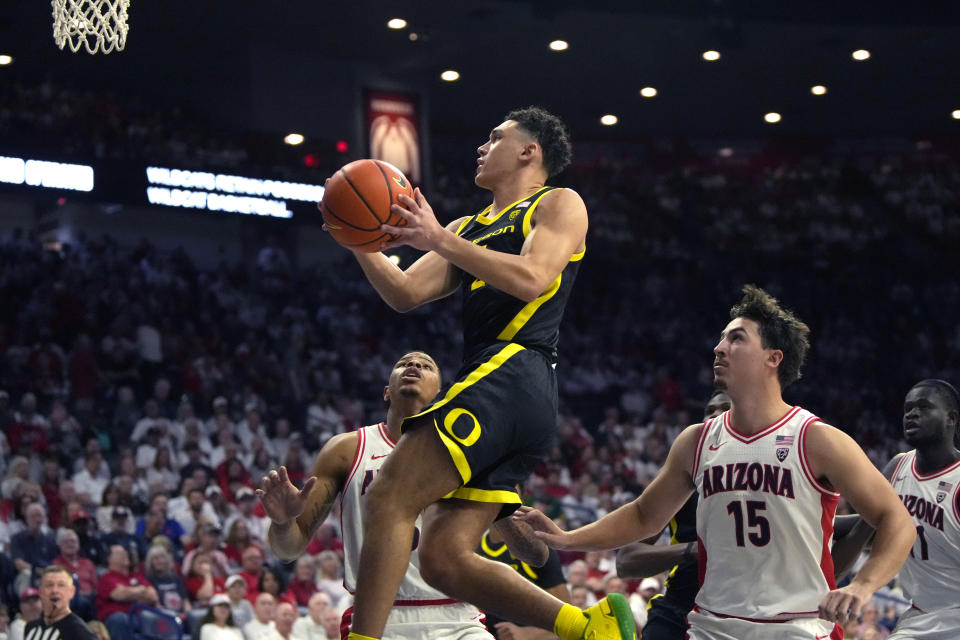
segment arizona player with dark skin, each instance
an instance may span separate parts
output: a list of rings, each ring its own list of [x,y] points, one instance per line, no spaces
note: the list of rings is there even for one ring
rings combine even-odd
[[[653,597],[648,604],[648,619],[641,633],[641,640],[681,640],[685,637],[687,628],[686,616],[693,607],[698,588],[696,522],[697,494],[693,494],[670,522],[671,545],[653,545],[659,536],[626,546],[619,550],[616,557],[617,575],[626,578],[643,578],[669,571],[665,593]],[[716,391],[708,401],[705,410],[704,421],[715,418],[732,407],[730,398],[724,391]]]
[[[914,602],[912,608],[905,613],[890,637],[895,639],[952,640],[960,636],[960,539],[960,452],[956,445],[960,412],[960,395],[950,382],[928,378],[915,384],[905,396],[903,411],[903,438],[915,450],[896,454],[882,470],[914,515],[919,536],[901,573],[901,585]],[[874,529],[857,516],[856,523],[848,536],[835,544],[834,549],[837,576],[841,577],[849,571],[863,547],[874,535]],[[928,486],[926,494],[916,490]]]
[[[283,560],[293,560],[301,555],[320,526],[326,519],[343,489],[357,454],[359,439],[358,430],[333,436],[318,453],[311,476],[300,491],[291,483],[284,466],[272,471],[264,478],[257,492],[271,521],[268,533],[268,540],[275,554]],[[406,354],[395,364],[382,397],[388,405],[385,427],[393,441],[400,440],[403,418],[418,413],[441,389],[441,374],[433,358],[424,352],[415,351]],[[518,526],[507,518],[494,523],[493,527],[510,545],[512,553],[523,556],[533,563],[544,564],[549,552],[545,545],[531,536],[529,530]],[[345,544],[360,546],[361,540],[345,540]]]
[[[357,583],[351,639],[380,638],[404,570],[402,551],[410,547],[416,518],[423,512],[424,524],[420,550],[421,572],[428,583],[444,593],[521,624],[552,630],[564,640],[578,640],[591,633],[613,638],[634,638],[635,629],[626,599],[613,596],[586,613],[538,589],[504,565],[478,557],[473,551],[494,519],[508,515],[521,503],[515,489],[547,454],[555,436],[557,407],[556,354],[560,322],[584,252],[588,220],[584,201],[573,190],[546,186],[547,179],[568,165],[571,154],[565,127],[556,117],[537,107],[512,111],[477,150],[476,185],[492,192],[492,202],[482,213],[457,219],[443,227],[419,188],[412,199],[402,195],[391,210],[406,219],[404,227],[381,226],[397,238],[381,248],[408,245],[427,252],[404,271],[380,253],[354,253],[366,277],[387,304],[401,313],[444,297],[463,287],[464,362],[445,396],[404,422],[402,438],[367,493],[366,527]]]
[[[834,622],[843,624],[857,615],[876,590],[898,573],[917,535],[909,515],[888,483],[851,437],[798,407],[791,407],[782,399],[782,388],[799,377],[809,344],[807,326],[761,289],[746,285],[742,300],[730,310],[730,318],[715,348],[714,383],[729,394],[733,404],[723,423],[692,424],[677,437],[662,469],[638,499],[577,530],[565,532],[541,512],[525,508],[514,517],[529,522],[552,548],[591,550],[613,549],[660,532],[693,492],[699,489],[698,536],[709,549],[700,549],[702,584],[696,599],[698,612],[691,612],[689,638],[694,640],[735,637],[778,638],[829,637]],[[877,539],[870,556],[852,583],[836,590],[825,550],[835,504],[841,494],[877,529]],[[764,483],[741,484],[726,476],[726,460],[779,460],[782,469],[791,469],[789,492],[764,488]],[[739,497],[756,498],[748,521]],[[783,611],[784,593],[797,608]],[[793,539],[803,543],[803,553],[793,547]],[[783,443],[774,445],[774,433]],[[704,461],[718,461],[714,468]],[[791,456],[795,444],[801,450]]]

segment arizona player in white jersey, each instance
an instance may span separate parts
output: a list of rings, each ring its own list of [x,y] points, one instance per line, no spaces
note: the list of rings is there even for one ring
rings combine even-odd
[[[688,615],[690,640],[809,640],[843,636],[838,625],[857,615],[876,589],[887,583],[901,567],[916,536],[909,515],[891,487],[851,437],[782,399],[782,389],[799,378],[809,344],[807,327],[762,289],[747,286],[714,350],[715,383],[731,397],[732,409],[715,419],[688,427],[674,442],[664,467],[637,500],[580,529],[565,533],[541,513],[525,508],[516,517],[533,525],[542,539],[554,547],[593,550],[615,548],[660,532],[696,488],[700,493],[697,521],[701,586],[694,610]],[[876,542],[868,560],[851,585],[836,590],[830,556],[831,521],[840,494],[877,528]]]
[[[404,418],[417,413],[438,394],[441,386],[440,372],[434,360],[425,352],[412,352],[403,356],[394,367],[382,397],[389,403],[386,422],[335,436],[326,443],[317,456],[311,477],[300,491],[290,482],[285,467],[271,471],[257,491],[271,521],[267,539],[278,557],[291,561],[301,554],[338,499],[341,503],[341,522],[344,535],[345,586],[352,594],[362,545],[364,494],[400,436],[400,426]],[[454,600],[428,585],[420,575],[418,554],[413,552],[389,619],[383,639],[491,640],[492,636],[483,624],[483,615],[475,606]],[[541,565],[545,561],[547,552],[543,544],[522,536],[514,523],[504,520],[495,525],[510,543],[514,553]],[[343,637],[349,627],[350,610],[344,613]],[[418,539],[415,535],[413,547],[416,551]]]
[[[960,408],[960,396],[952,385],[942,380],[928,379],[919,382],[910,389],[904,401],[903,427],[904,439],[916,449],[896,455],[883,470],[912,517],[917,533],[917,539],[899,576],[900,583],[912,602],[912,607],[902,616],[889,640],[955,640],[960,637],[960,452],[955,445]],[[859,520],[846,540],[838,543],[837,553],[838,573],[854,560],[860,549],[873,533],[872,528]]]

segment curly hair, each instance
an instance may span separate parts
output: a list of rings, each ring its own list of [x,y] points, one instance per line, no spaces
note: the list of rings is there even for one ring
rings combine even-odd
[[[776,349],[782,351],[783,359],[778,368],[778,378],[782,389],[799,379],[809,348],[809,327],[792,312],[780,306],[778,300],[756,285],[745,285],[742,290],[743,298],[730,309],[730,319],[741,317],[755,321],[759,326],[763,349]]]
[[[534,138],[542,149],[543,165],[547,172],[549,177],[556,175],[570,164],[572,157],[572,150],[568,132],[562,121],[556,116],[539,107],[531,106],[526,108],[514,110],[507,114],[503,120],[512,120],[518,123],[519,127]]]

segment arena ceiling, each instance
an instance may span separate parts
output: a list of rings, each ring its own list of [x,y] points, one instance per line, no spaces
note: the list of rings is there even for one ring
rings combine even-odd
[[[506,109],[523,104],[542,104],[562,114],[579,137],[638,137],[679,134],[722,136],[801,134],[939,135],[960,133],[960,120],[950,117],[960,106],[960,20],[953,2],[846,2],[715,0],[653,0],[631,2],[554,0],[530,1],[486,0],[457,2],[358,0],[336,3],[320,0],[282,0],[272,3],[243,0],[131,0],[129,44],[124,52],[99,58],[59,51],[52,42],[49,2],[4,2],[0,8],[0,52],[14,56],[15,64],[0,70],[0,75],[43,77],[84,83],[100,88],[194,92],[213,105],[222,89],[224,101],[234,100],[228,90],[250,73],[250,58],[281,51],[287,60],[304,60],[300,86],[323,86],[325,73],[305,62],[321,60],[326,67],[363,67],[399,86],[415,89],[427,98],[431,128],[440,133],[485,131]],[[438,78],[443,69],[459,70],[461,80],[447,84]],[[406,18],[407,29],[388,31],[386,21],[394,17]],[[568,41],[568,51],[552,52],[547,44],[556,38]],[[709,48],[721,52],[718,62],[705,62],[700,54]],[[855,49],[869,49],[871,58],[859,63],[850,56]],[[599,116],[617,114],[620,124],[605,129]],[[643,86],[656,87],[657,96],[647,100],[638,93]],[[767,112],[782,114],[778,125],[763,122]],[[293,87],[276,95],[277,102],[297,94]],[[825,96],[810,94],[813,84],[827,87]]]

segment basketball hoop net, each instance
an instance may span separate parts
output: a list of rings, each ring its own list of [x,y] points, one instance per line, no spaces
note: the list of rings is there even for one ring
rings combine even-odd
[[[53,16],[53,34],[55,42],[62,50],[67,44],[74,53],[82,46],[91,54],[101,53],[108,54],[115,50],[123,50],[129,28],[127,22],[127,12],[130,0],[52,0]]]

